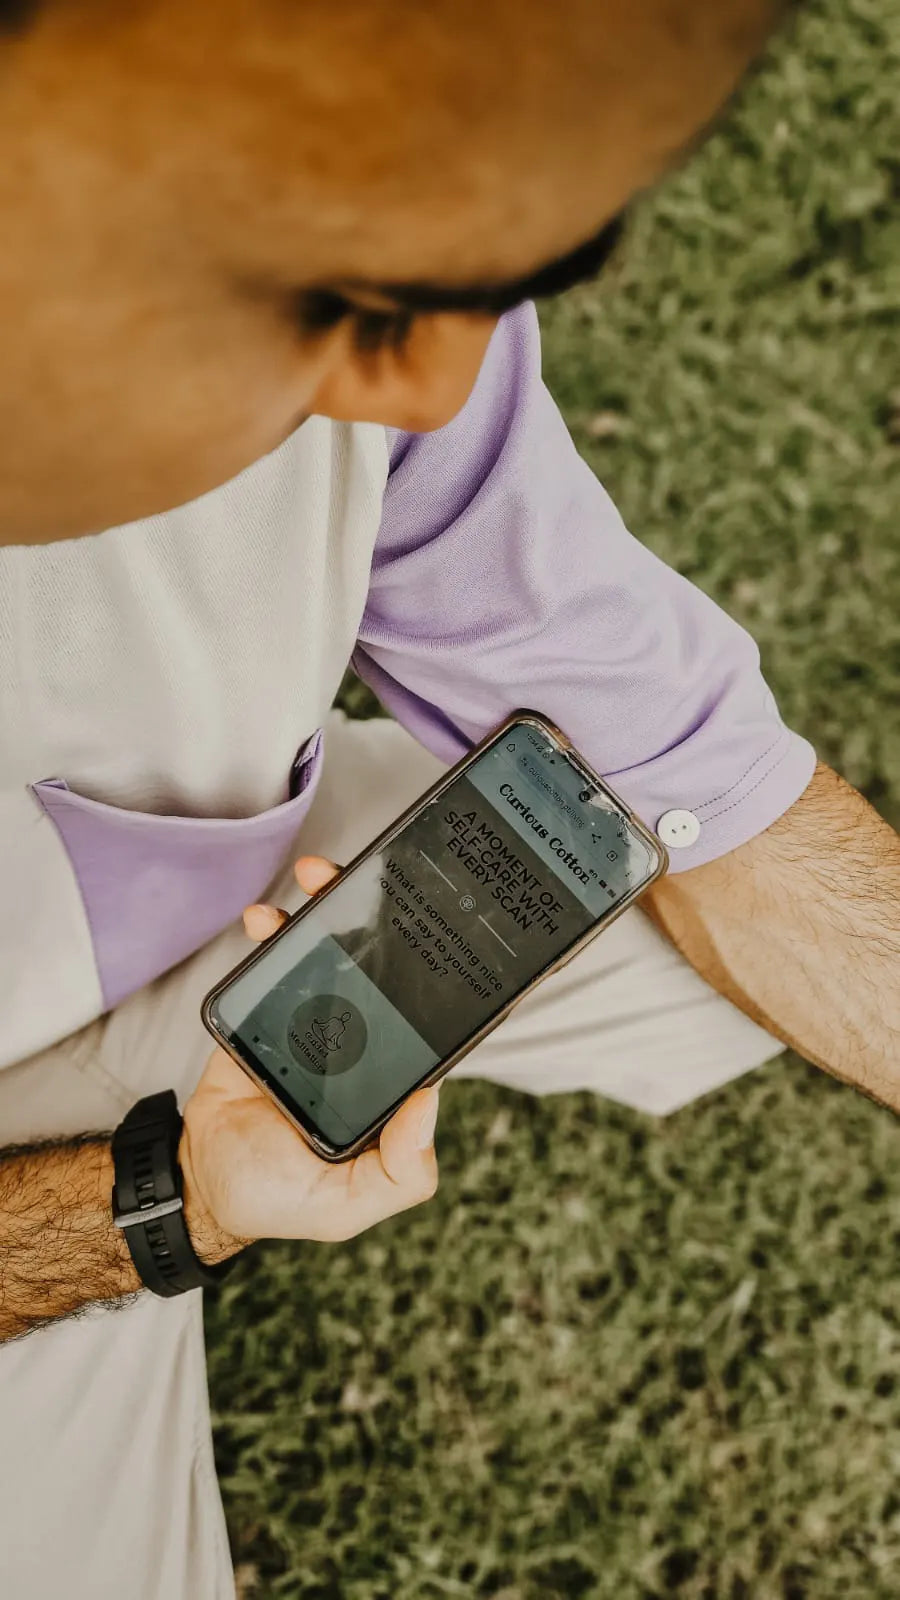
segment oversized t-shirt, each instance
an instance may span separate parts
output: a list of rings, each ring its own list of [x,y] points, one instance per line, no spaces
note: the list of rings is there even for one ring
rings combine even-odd
[[[423,436],[314,419],[237,478],[186,506],[87,538],[36,547],[0,547],[0,1068],[22,1060],[104,1013],[210,940],[261,894],[290,853],[323,760],[322,726],[349,659],[414,736],[449,763],[516,707],[538,709],[558,724],[652,828],[679,811],[693,819],[670,858],[674,872],[712,860],[762,832],[798,798],[813,775],[815,752],[780,720],[752,639],[715,604],[631,537],[598,481],[578,456],[540,377],[539,339],[534,308],[524,307],[501,320],[468,404],[447,427]]]

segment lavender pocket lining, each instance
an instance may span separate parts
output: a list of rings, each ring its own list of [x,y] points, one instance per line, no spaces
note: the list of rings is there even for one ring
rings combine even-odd
[[[209,819],[131,812],[78,796],[61,778],[42,780],[31,787],[62,840],[78,883],[89,924],[105,1008],[110,1009],[197,950],[236,919],[246,904],[254,902],[275,877],[311,804],[321,766],[322,736],[320,731],[309,740],[294,765],[294,797],[270,810],[246,819]]]

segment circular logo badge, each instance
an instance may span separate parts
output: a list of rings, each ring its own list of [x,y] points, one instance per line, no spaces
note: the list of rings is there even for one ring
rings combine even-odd
[[[289,1024],[288,1041],[292,1054],[301,1066],[321,1076],[339,1075],[355,1066],[364,1052],[368,1037],[366,1023],[359,1009],[345,997],[332,994],[320,994],[306,1001],[296,1009]]]

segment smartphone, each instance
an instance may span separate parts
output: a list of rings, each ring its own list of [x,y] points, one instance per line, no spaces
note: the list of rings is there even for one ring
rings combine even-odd
[[[269,1095],[320,1156],[329,1161],[347,1160],[369,1146],[394,1111],[417,1088],[434,1083],[491,1031],[536,984],[564,965],[660,877],[669,863],[662,843],[603,782],[560,730],[532,711],[517,712],[441,779],[258,950],[220,982],[203,1001],[202,1018],[210,1033]]]

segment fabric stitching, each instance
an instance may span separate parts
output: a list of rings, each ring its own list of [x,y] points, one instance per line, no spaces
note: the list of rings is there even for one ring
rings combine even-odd
[[[73,1034],[58,1041],[45,1053],[41,1053],[37,1060],[47,1059],[52,1060],[58,1057],[67,1058],[77,1071],[84,1071],[95,1053],[102,1033],[102,1019],[98,1018]]]
[[[707,823],[717,819],[743,804],[746,799],[767,781],[770,776],[775,772],[782,763],[783,757],[780,757],[762,776],[751,788],[747,789],[741,797],[730,805],[704,819]]]
[[[769,756],[783,741],[787,735],[787,730],[783,729],[777,738],[766,748],[731,786],[717,796],[713,797],[696,808],[697,811],[702,811],[726,798],[745,783],[756,767]],[[754,792],[752,787],[748,792]]]
[[[84,1076],[92,1079],[100,1086],[109,1092],[120,1106],[127,1111],[135,1102],[134,1091],[130,1089],[106,1069],[101,1063],[99,1050],[87,1056],[77,1064],[80,1071]]]

